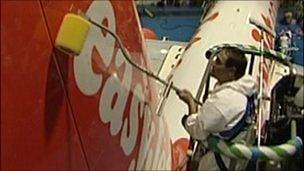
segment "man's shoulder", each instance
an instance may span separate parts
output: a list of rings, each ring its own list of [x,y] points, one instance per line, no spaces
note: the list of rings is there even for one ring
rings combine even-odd
[[[235,103],[233,102],[237,102],[246,100],[248,98],[245,95],[240,92],[236,90],[232,87],[226,87],[222,89],[213,94],[210,98],[210,100],[214,101],[218,101],[222,103],[226,103],[232,105]]]

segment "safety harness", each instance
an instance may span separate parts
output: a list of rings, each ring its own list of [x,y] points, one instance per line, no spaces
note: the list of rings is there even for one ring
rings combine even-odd
[[[225,130],[214,135],[224,140],[230,141],[237,137],[244,129],[252,123],[252,117],[254,113],[255,104],[254,103],[254,97],[253,95],[249,97],[247,95],[247,104],[245,112],[243,116],[239,122],[229,130]],[[214,153],[214,157],[215,155],[216,162],[221,171],[228,171],[228,170],[224,163],[222,158],[219,153],[215,152]]]

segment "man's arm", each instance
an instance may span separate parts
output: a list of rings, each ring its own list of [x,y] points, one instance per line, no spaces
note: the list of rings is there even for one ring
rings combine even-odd
[[[183,101],[188,105],[189,113],[191,115],[184,115],[182,119],[182,124],[190,135],[194,138],[197,139],[203,140],[207,138],[210,133],[215,133],[220,131],[224,129],[225,125],[227,124],[225,119],[221,112],[210,100],[206,100],[204,103],[203,107],[198,112],[198,106],[194,101],[192,96],[190,92],[186,90],[183,90],[177,93],[177,94],[180,98]]]
[[[186,105],[188,105],[188,108],[189,114],[197,113],[198,109],[198,105],[195,103],[193,99],[189,102],[190,103]]]
[[[185,126],[186,122],[186,121],[188,117],[190,115],[194,113],[197,113],[198,109],[198,105],[196,104],[192,95],[189,91],[184,89],[185,90],[179,91],[176,92],[180,99],[186,103],[188,107],[188,113],[189,115],[188,115],[184,115],[182,119],[182,125]]]
[[[186,90],[181,90],[183,91],[178,91],[177,94],[181,100],[185,102],[188,106],[189,115],[190,114],[197,113],[198,109],[198,105],[195,103],[194,98],[190,92]]]

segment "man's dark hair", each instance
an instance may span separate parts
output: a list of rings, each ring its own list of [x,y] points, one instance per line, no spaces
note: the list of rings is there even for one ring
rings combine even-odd
[[[245,53],[237,48],[233,47],[226,47],[228,48],[223,48],[223,49],[228,57],[226,63],[226,67],[235,67],[236,69],[235,75],[236,79],[238,79],[242,77],[245,73],[247,65],[247,60],[245,56]]]

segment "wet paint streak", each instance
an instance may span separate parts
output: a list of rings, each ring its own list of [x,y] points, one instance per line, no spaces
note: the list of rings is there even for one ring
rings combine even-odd
[[[204,24],[206,22],[215,20],[219,15],[219,12],[216,12],[213,14],[204,21]]]
[[[192,45],[202,39],[200,38],[202,37],[195,37],[191,39],[191,40],[185,49],[185,51],[191,47]]]
[[[104,59],[97,50],[96,47],[97,46],[94,46],[92,52],[91,61],[92,59],[92,69],[94,73],[99,74],[100,74],[105,71],[106,66],[105,65],[104,61],[101,59]]]
[[[266,25],[268,27],[272,30],[273,29],[272,24],[269,18],[270,17],[263,16],[265,15],[261,14],[262,17],[264,22]]]
[[[109,23],[108,18],[104,18],[101,24],[107,28],[109,28]],[[105,38],[107,33],[105,30],[101,30],[102,33]]]
[[[254,38],[255,41],[260,42],[261,40],[261,35],[257,29],[253,29],[251,33],[253,38]],[[264,41],[263,45],[265,46],[263,47],[269,48],[269,46],[267,42],[268,41]]]
[[[261,38],[261,36],[258,30],[257,29],[253,29],[251,32],[251,34],[255,41],[260,42]]]

